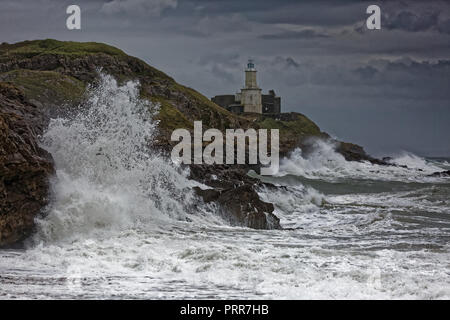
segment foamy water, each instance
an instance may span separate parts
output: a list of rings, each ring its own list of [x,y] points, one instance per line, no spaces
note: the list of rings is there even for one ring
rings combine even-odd
[[[407,152],[402,152],[397,156],[391,159],[390,162],[394,166],[375,165],[368,162],[352,162],[346,161],[344,157],[335,151],[336,145],[332,142],[321,140],[312,141],[313,151],[305,157],[300,148],[293,151],[290,157],[286,158],[281,161],[278,176],[295,175],[301,176],[312,179],[318,179],[328,181],[337,181],[342,178],[363,179],[367,179],[383,181],[424,182],[441,182],[446,180],[428,176],[431,174],[445,169],[447,162],[437,164]]]
[[[87,101],[74,116],[53,120],[43,139],[43,145],[55,158],[57,175],[52,182],[52,201],[44,216],[38,219],[36,233],[28,242],[25,250],[0,250],[0,298],[209,298],[268,299],[365,298],[450,299],[450,182],[443,178],[429,178],[428,174],[446,167],[446,161],[429,161],[411,154],[403,154],[392,160],[409,168],[377,166],[366,163],[348,162],[334,151],[334,146],[324,141],[317,141],[315,151],[307,158],[298,150],[282,162],[278,176],[260,178],[279,185],[277,189],[263,187],[259,191],[262,198],[275,204],[275,211],[286,230],[263,231],[228,226],[217,216],[215,207],[202,204],[190,190],[196,183],[187,179],[187,173],[172,164],[149,147],[158,126],[152,118],[158,107],[138,99],[138,84],[132,82],[119,86],[110,76],[102,76],[101,86],[91,89]]]

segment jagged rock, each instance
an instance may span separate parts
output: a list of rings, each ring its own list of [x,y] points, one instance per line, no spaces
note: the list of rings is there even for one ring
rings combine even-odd
[[[272,213],[274,210],[273,204],[262,201],[254,189],[254,186],[247,184],[238,187],[223,190],[215,189],[208,189],[204,190],[197,187],[194,189],[198,195],[202,197],[205,202],[210,202],[214,201],[220,205],[221,209],[225,211],[225,213],[221,215],[232,225],[243,226],[256,229],[281,229],[279,219]]]
[[[373,164],[384,165],[389,165],[389,163],[384,160],[377,159],[369,156],[361,146],[355,144],[344,142],[338,142],[336,150],[338,153],[342,154],[347,161],[368,161]]]
[[[37,112],[35,107],[26,103],[22,94],[18,89],[8,84],[0,83],[0,246],[12,244],[24,238],[29,234],[33,227],[35,217],[46,204],[49,187],[48,179],[53,172],[53,164],[51,156],[37,145],[36,131],[30,117]]]
[[[446,170],[448,171],[435,172],[429,175],[431,177],[450,177],[450,170]]]
[[[256,189],[261,183],[256,179],[250,177],[246,174],[248,169],[244,166],[214,165],[190,165],[190,178],[199,181],[213,189],[202,189],[198,187],[194,189],[198,195],[202,197],[205,202],[214,202],[218,204],[222,211],[222,216],[232,225],[243,226],[256,229],[281,229],[279,220],[273,213],[274,209],[273,204],[262,201],[256,191]]]

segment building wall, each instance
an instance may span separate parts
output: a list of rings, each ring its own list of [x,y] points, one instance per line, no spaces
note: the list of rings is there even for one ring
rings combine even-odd
[[[276,94],[271,94],[267,95],[262,95],[262,113],[272,113],[277,114],[281,112],[281,98],[276,96],[274,95]]]
[[[218,105],[224,108],[226,108],[230,105],[235,104],[235,96],[233,95],[220,95],[213,97],[211,100]]]
[[[280,114],[281,112],[281,97],[276,97],[275,99],[274,106],[274,110],[273,114],[274,113]]]
[[[241,103],[244,107],[244,112],[258,113],[262,113],[262,100],[261,89],[242,89],[241,92]]]
[[[257,89],[258,90],[252,89],[250,90],[246,89],[242,89],[242,93],[234,95],[218,95],[210,99],[215,103],[231,112],[237,113],[248,112],[268,114],[277,114],[281,113],[281,98],[276,96],[273,92],[263,95],[261,94],[261,90]],[[262,103],[259,103],[259,98]]]

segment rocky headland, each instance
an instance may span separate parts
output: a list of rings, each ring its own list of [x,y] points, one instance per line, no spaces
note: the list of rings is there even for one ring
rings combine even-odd
[[[332,139],[307,117],[299,113],[284,113],[276,118],[257,114],[241,115],[233,114],[220,107],[195,90],[177,83],[174,79],[137,58],[129,56],[119,49],[100,43],[64,42],[48,39],[0,45],[0,246],[12,244],[25,238],[32,232],[34,217],[39,214],[48,202],[49,190],[49,179],[54,173],[52,156],[38,146],[38,137],[45,129],[51,118],[71,110],[81,102],[88,85],[98,80],[100,70],[113,76],[120,82],[138,80],[141,86],[141,97],[160,104],[158,137],[154,141],[154,146],[164,153],[169,153],[175,143],[170,141],[171,132],[177,128],[185,128],[192,131],[194,121],[202,120],[204,129],[217,128],[223,132],[229,128],[280,129],[280,157],[285,156],[298,146],[308,153],[308,140],[312,137]],[[263,183],[247,175],[249,169],[258,169],[250,166],[209,165],[190,165],[190,177],[210,187],[206,190],[194,188],[203,201],[217,203],[226,218],[232,224],[258,229],[281,229],[279,220],[273,213],[273,205],[260,200],[256,190]],[[368,161],[381,164],[387,163],[371,157],[358,145],[337,141],[337,151],[350,161]]]

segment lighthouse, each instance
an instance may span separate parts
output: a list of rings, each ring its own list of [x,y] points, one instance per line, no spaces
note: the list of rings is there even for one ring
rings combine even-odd
[[[258,113],[262,113],[262,97],[261,88],[258,87],[257,82],[257,71],[253,61],[249,60],[247,64],[247,68],[245,70],[245,87],[241,89],[241,103],[245,112]]]
[[[275,94],[275,90],[269,90],[268,94],[262,94],[262,90],[258,87],[257,80],[257,72],[253,60],[249,60],[245,69],[245,81],[244,88],[232,95],[231,94],[221,95],[217,95],[211,98],[213,102],[231,112],[240,114],[245,113],[253,113],[277,115],[281,114],[281,98]]]

